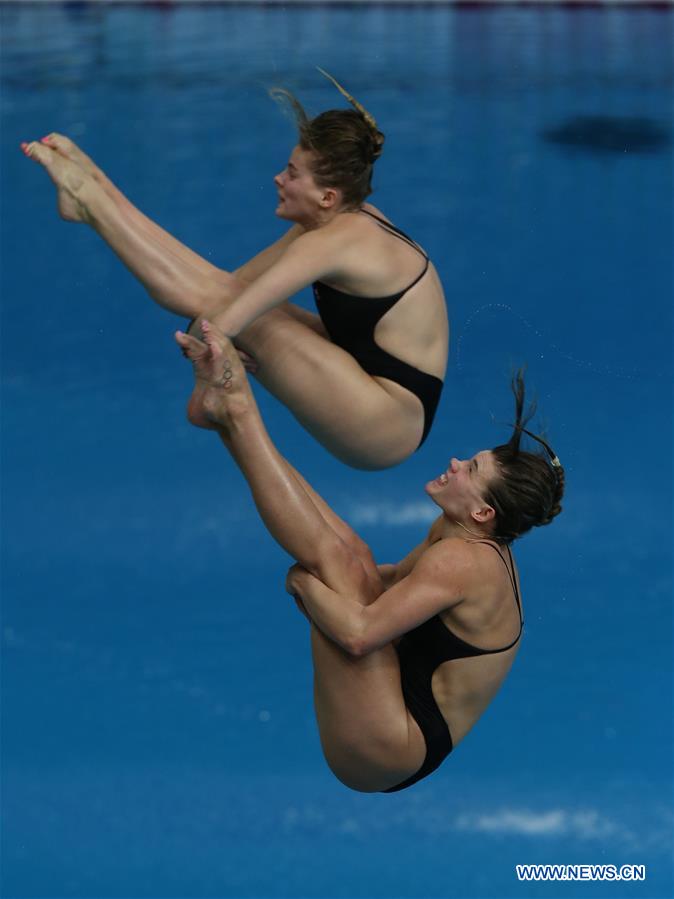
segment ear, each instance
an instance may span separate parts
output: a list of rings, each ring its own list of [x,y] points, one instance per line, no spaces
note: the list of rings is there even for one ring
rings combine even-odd
[[[476,510],[471,513],[472,518],[477,522],[481,524],[485,524],[491,521],[495,518],[495,509],[488,505]]]
[[[324,188],[319,202],[322,209],[326,210],[334,207],[341,199],[341,192],[334,188]]]

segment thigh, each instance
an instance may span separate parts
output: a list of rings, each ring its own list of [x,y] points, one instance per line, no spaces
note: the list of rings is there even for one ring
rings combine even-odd
[[[371,792],[384,790],[408,778],[422,767],[426,753],[425,741],[417,724],[407,710],[402,693],[397,653],[391,644],[360,659],[349,656],[312,625],[311,634],[314,671],[314,701],[323,752],[332,772],[347,786],[358,791]]]
[[[306,429],[335,456],[353,467],[374,470],[395,465],[407,458],[418,446],[423,431],[424,413],[420,400],[399,384],[369,376],[354,358],[297,316],[279,308],[270,311],[250,325],[237,339],[237,343],[256,358],[259,366],[257,377],[295,416]]]
[[[309,328],[322,338],[329,340],[329,336],[322,322],[320,316],[307,310],[300,306],[289,301],[285,301],[279,309],[286,312],[293,319]]]

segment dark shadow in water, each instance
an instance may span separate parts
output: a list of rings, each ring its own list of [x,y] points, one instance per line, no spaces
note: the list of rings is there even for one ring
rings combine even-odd
[[[545,141],[588,152],[602,154],[629,153],[654,153],[666,150],[671,144],[670,129],[656,120],[644,117],[598,116],[578,116],[565,121],[557,127],[546,129],[540,133]]]

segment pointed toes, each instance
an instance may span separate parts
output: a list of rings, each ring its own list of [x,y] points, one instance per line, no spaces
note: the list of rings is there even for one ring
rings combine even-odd
[[[48,165],[51,160],[53,151],[35,140],[30,142],[22,142],[20,145],[22,152],[28,157],[45,165]]]

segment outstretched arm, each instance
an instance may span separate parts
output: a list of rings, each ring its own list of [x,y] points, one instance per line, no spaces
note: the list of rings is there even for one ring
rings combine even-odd
[[[344,229],[332,229],[327,227],[299,235],[287,245],[273,263],[239,294],[233,303],[212,318],[221,332],[230,337],[235,337],[260,316],[313,282],[331,276],[339,268],[341,255],[346,242]]]
[[[234,276],[246,284],[250,284],[267,271],[283,254],[288,247],[304,232],[304,228],[296,223],[280,238],[233,272]]]

